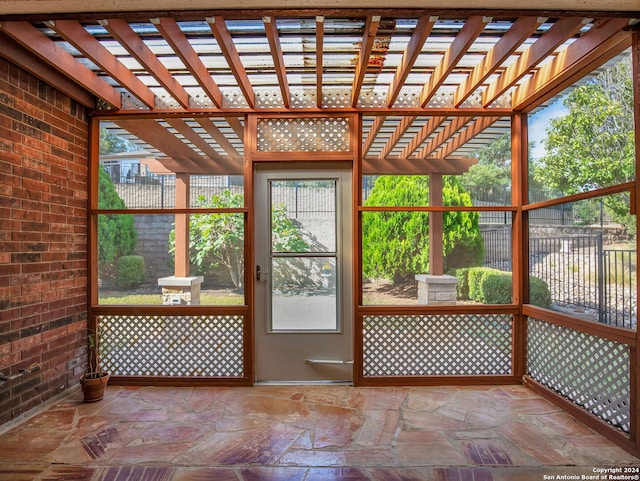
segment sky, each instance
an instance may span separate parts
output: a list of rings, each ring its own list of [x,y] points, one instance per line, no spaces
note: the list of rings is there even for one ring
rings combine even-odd
[[[529,118],[529,142],[536,142],[531,152],[533,158],[541,158],[545,153],[543,141],[546,136],[546,129],[551,120],[567,113],[567,110],[562,103],[562,98],[546,108],[541,110]]]

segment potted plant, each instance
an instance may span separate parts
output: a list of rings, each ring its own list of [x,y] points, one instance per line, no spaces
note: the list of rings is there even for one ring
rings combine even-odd
[[[80,380],[85,402],[96,402],[103,398],[105,389],[109,380],[109,374],[102,369],[99,359],[99,353],[97,336],[94,334],[89,334],[87,344],[88,352],[88,361],[87,370]]]

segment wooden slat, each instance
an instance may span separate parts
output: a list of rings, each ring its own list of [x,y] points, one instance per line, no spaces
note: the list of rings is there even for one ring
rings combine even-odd
[[[278,78],[279,85],[285,108],[290,108],[290,91],[286,71],[283,54],[275,18],[265,17],[263,19],[266,34],[270,47],[271,53],[274,63],[277,78]]]
[[[438,156],[447,157],[457,150],[459,148],[481,132],[496,122],[500,118],[494,117],[483,117],[478,119],[463,132],[458,135],[443,147],[438,153]]]
[[[237,117],[225,117],[226,122],[228,123],[234,132],[240,139],[244,139],[244,134],[245,130],[243,125],[239,118]]]
[[[207,21],[230,68],[250,108],[255,107],[255,95],[241,60],[234,43],[232,37],[227,28],[223,17],[219,16],[207,17]]]
[[[406,116],[403,117],[390,138],[385,145],[378,157],[380,158],[384,158],[388,156],[398,142],[410,127],[416,118],[415,116]]]
[[[418,148],[446,119],[446,117],[431,117],[423,126],[410,143],[402,152],[399,157],[410,157]]]
[[[166,122],[199,149],[202,153],[222,167],[228,167],[232,164],[231,159],[222,157],[211,145],[207,143],[205,139],[199,134],[182,118],[167,118]]]
[[[541,17],[520,17],[513,23],[511,27],[484,56],[482,61],[475,67],[471,73],[458,88],[454,95],[454,105],[458,107],[503,63],[523,42],[533,34],[536,30],[546,19]]]
[[[197,121],[226,153],[228,154],[231,159],[240,162],[242,161],[242,157],[238,151],[233,146],[224,135],[209,118],[198,118]]]
[[[323,84],[323,54],[324,32],[324,16],[317,16],[316,19],[316,104],[318,108],[322,108]]]
[[[117,41],[144,67],[149,74],[153,76],[182,107],[189,108],[189,96],[185,89],[183,88],[141,38],[137,35],[126,21],[122,19],[108,19],[99,21],[99,22],[110,34]]]
[[[73,20],[46,21],[45,24],[51,28],[61,37],[75,47],[94,63],[100,67],[108,75],[117,81],[133,95],[141,101],[147,106],[151,108],[155,107],[155,94],[93,36],[85,30],[83,26],[78,22]]]
[[[352,107],[356,107],[359,99],[361,89],[363,84],[377,32],[380,22],[380,16],[367,16],[364,28],[364,33],[355,72],[352,88],[352,99],[351,103]]]
[[[583,19],[578,17],[568,17],[557,20],[552,27],[529,47],[520,57],[517,61],[510,65],[493,83],[488,86],[483,95],[482,107],[487,107],[495,101],[510,88],[514,85],[532,69],[546,58],[559,46],[568,39],[578,32],[583,25]]]
[[[611,46],[610,41],[615,45],[619,45],[619,52],[630,45],[630,32],[620,33],[628,25],[628,21],[624,19],[610,19],[596,24],[587,32],[567,47],[564,52],[535,73],[533,77],[523,84],[514,92],[512,104],[515,109],[527,107],[541,97],[548,97],[550,92],[554,91],[567,77],[571,77],[575,71],[583,71],[585,66],[593,67],[593,63],[603,63],[608,59],[604,52],[608,52]]]
[[[91,108],[95,108],[96,102],[95,97],[86,90],[58,71],[26,49],[0,32],[0,57],[4,58],[43,81],[52,87],[76,101],[82,105]]]
[[[468,123],[471,119],[467,117],[454,117],[448,125],[441,130],[428,144],[424,146],[416,156],[420,158],[426,158],[434,153],[439,148],[457,134],[462,127]]]
[[[72,56],[30,23],[25,21],[17,21],[15,22],[0,22],[0,30],[12,38],[29,51],[67,77],[73,78],[76,83],[117,109],[121,109],[121,96],[119,92]]]
[[[456,158],[450,159],[432,158],[428,159],[408,158],[383,158],[385,159],[367,157],[363,161],[363,175],[425,175],[429,174],[458,175],[468,171],[469,167],[478,162],[478,159],[472,158]]]
[[[376,116],[371,127],[363,144],[362,151],[363,156],[366,156],[370,149],[378,134],[384,123],[386,117],[380,116]]]
[[[425,107],[429,101],[457,65],[460,60],[483,30],[486,24],[491,20],[489,17],[478,16],[474,16],[467,19],[464,25],[454,40],[425,85],[422,90],[420,103],[422,107]]]
[[[218,86],[186,36],[173,18],[165,17],[151,20],[163,37],[172,48],[206,93],[217,108],[222,107],[222,94]]]
[[[391,108],[398,96],[415,62],[419,55],[426,40],[429,36],[438,18],[434,16],[422,16],[419,19],[415,29],[406,47],[400,64],[397,69],[393,80],[390,84],[387,96],[387,106]]]

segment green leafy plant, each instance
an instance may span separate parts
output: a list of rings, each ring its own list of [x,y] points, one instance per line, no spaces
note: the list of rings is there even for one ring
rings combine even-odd
[[[117,262],[117,269],[115,279],[116,286],[122,289],[128,289],[140,286],[144,281],[146,273],[145,262],[144,257],[137,255],[130,255],[120,257]]]
[[[388,279],[397,284],[413,280],[414,274],[429,272],[429,212],[410,212],[398,210],[379,212],[365,212],[362,217],[363,259],[363,276],[373,279]],[[445,270],[451,270],[464,265],[478,265],[483,259],[483,243],[479,227],[479,215],[475,212],[445,212],[443,216],[443,245]],[[376,181],[366,204],[373,206],[427,206],[429,197],[428,176],[381,176]],[[448,176],[443,178],[443,206],[472,206],[470,198],[456,177]]]

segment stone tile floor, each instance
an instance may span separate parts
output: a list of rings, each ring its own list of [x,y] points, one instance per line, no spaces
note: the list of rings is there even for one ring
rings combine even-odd
[[[109,386],[105,398],[98,403],[84,404],[79,391],[0,435],[0,481],[42,480],[141,481],[269,480],[278,481],[419,481],[482,481],[564,479],[594,479],[594,468],[630,466],[640,468],[640,461],[523,386],[357,388],[346,386],[261,386],[246,388],[185,388],[151,387],[130,388]]]

